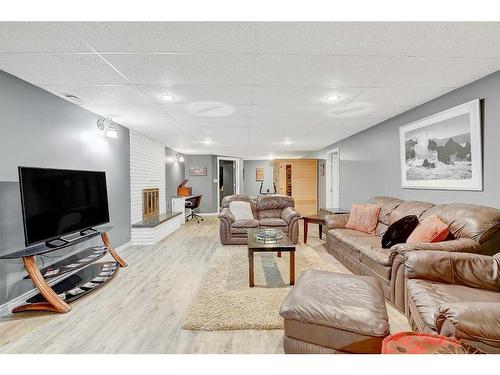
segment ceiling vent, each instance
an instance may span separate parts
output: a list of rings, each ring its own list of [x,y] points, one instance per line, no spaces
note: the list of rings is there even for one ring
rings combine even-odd
[[[73,103],[79,105],[83,105],[84,103],[84,101],[78,97],[72,94],[66,93],[64,93],[62,94],[64,98]]]

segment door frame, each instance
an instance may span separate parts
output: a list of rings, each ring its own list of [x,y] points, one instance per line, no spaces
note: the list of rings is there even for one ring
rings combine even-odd
[[[240,167],[241,159],[232,157],[223,157],[217,156],[216,169],[217,189],[217,203],[218,211],[220,211],[220,200],[219,177],[219,161],[234,161],[235,163],[235,171],[236,175],[235,182],[235,194],[240,194]]]
[[[339,208],[340,202],[340,152],[339,148],[334,148],[326,151],[326,169],[325,173],[326,181],[326,208]],[[337,158],[334,165],[332,165],[332,157],[335,153],[337,156]],[[332,177],[334,177],[336,181],[335,186],[332,186]],[[332,176],[332,170],[335,175]]]

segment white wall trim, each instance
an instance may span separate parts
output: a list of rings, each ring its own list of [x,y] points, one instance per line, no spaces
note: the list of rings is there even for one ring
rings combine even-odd
[[[334,148],[326,151],[326,164],[325,168],[326,190],[326,206],[329,208],[338,208],[340,204],[340,152],[339,148]],[[332,154],[338,154],[338,161],[336,170],[335,174],[336,180],[336,186],[332,186]]]
[[[236,183],[236,190],[235,194],[240,194],[240,181],[241,161],[243,161],[239,158],[229,157],[223,157],[217,156],[216,168],[217,192],[217,208],[220,209],[220,200],[219,179],[219,161],[222,160],[234,161],[236,164],[236,175],[235,179]]]

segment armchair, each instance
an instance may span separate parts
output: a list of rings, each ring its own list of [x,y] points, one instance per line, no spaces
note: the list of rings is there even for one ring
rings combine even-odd
[[[301,215],[294,208],[294,201],[292,197],[277,195],[262,195],[255,199],[245,195],[232,195],[224,198],[221,204],[222,208],[218,216],[220,220],[220,236],[222,244],[247,244],[247,231],[251,228],[274,228],[283,230],[293,243],[297,243],[299,232],[298,221]],[[246,201],[250,203],[252,209],[253,219],[241,220],[236,220],[229,208],[230,203],[235,200]]]
[[[407,317],[413,328],[419,331],[436,333],[446,336],[454,336],[487,352],[500,353],[500,254],[489,256],[475,254],[424,250],[418,251],[403,252],[407,291]]]

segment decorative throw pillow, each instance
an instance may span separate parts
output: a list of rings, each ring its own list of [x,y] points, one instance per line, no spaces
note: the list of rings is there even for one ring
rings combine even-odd
[[[382,238],[382,248],[387,249],[391,247],[396,244],[405,243],[407,239],[417,226],[418,226],[419,222],[418,217],[414,215],[410,215],[402,218],[398,220],[389,226]]]
[[[251,207],[250,202],[242,201],[232,201],[229,205],[229,210],[234,217],[236,221],[241,220],[250,220],[254,219],[254,218]]]
[[[361,205],[353,204],[351,210],[349,218],[347,223],[346,228],[373,234],[375,233],[376,228],[381,207],[376,205],[366,204]]]
[[[422,221],[409,236],[406,242],[409,243],[427,243],[440,242],[446,240],[449,234],[449,226],[443,222],[440,218],[435,215],[431,215]]]

